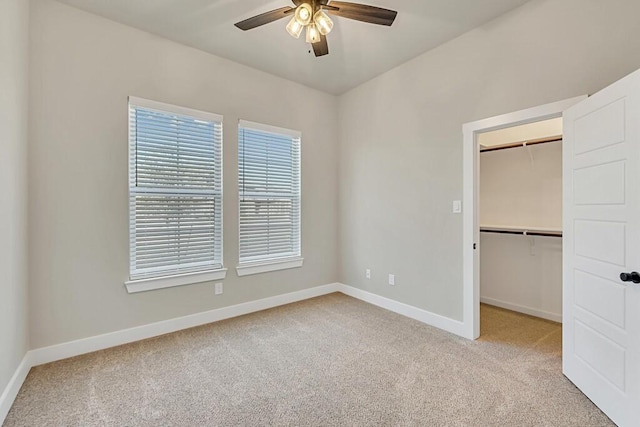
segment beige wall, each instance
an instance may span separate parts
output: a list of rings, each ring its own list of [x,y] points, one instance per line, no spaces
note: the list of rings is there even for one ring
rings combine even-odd
[[[342,96],[340,102],[340,214],[341,282],[458,320],[462,319],[462,217],[452,214],[452,201],[462,199],[462,127],[464,123],[597,91],[640,67],[640,3],[636,0],[534,0],[517,9],[370,81]],[[396,274],[396,287],[387,285],[387,273]],[[372,280],[365,280],[365,268],[372,268]]]
[[[26,181],[27,149],[28,51],[28,23],[29,15],[28,2],[21,0],[0,0],[0,395],[2,393],[28,349],[27,282],[26,248],[27,234],[26,214],[27,210]]]
[[[337,281],[337,98],[48,0],[35,0],[32,4],[32,82],[30,128],[32,138],[29,177],[30,226],[31,346],[36,348],[329,283]],[[181,105],[224,115],[224,258],[228,272],[223,295],[214,297],[213,282],[129,295],[122,284],[128,277],[127,121],[127,95]],[[303,133],[302,151],[303,197],[302,240],[304,263],[302,268],[239,278],[234,271],[238,261],[237,134],[238,118],[299,130]]]
[[[481,233],[480,238],[480,297],[483,302],[559,322],[562,322],[562,239],[555,237],[536,237],[501,234]]]
[[[630,0],[535,0],[516,10],[336,98],[272,76],[48,0],[32,0],[29,195],[30,313],[31,348],[40,347],[319,285],[336,280],[455,319],[462,318],[461,217],[451,213],[451,200],[461,199],[461,125],[466,122],[596,91],[640,66],[640,39],[639,2]],[[129,296],[122,285],[128,274],[126,98],[129,94],[225,115],[225,263],[230,269],[223,296],[214,297],[212,282]],[[233,268],[237,264],[236,123],[240,118],[303,131],[303,268],[238,279]],[[396,274],[396,287],[386,285],[388,273]],[[364,280],[364,269],[372,268],[372,280]]]
[[[503,226],[551,229],[562,229],[562,142],[552,142],[528,147],[520,147],[504,150],[484,152],[480,154],[480,195],[479,206],[481,226]]]

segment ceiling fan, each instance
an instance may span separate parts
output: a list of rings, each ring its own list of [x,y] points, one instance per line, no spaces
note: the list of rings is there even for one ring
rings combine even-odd
[[[392,25],[397,15],[396,11],[386,9],[373,6],[347,2],[324,0],[292,0],[296,7],[285,7],[270,11],[247,19],[235,24],[239,29],[246,31],[289,16],[293,15],[286,28],[289,34],[295,38],[299,38],[302,32],[306,27],[306,42],[311,44],[316,58],[329,53],[326,35],[333,29],[333,22],[328,14],[369,23],[388,26]]]

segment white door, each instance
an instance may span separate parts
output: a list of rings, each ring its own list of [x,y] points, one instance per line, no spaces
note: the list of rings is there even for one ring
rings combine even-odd
[[[619,426],[640,426],[640,284],[621,280],[640,279],[629,274],[640,270],[640,153],[640,72],[636,72],[566,111],[564,115],[563,181],[564,199],[563,358],[563,373]]]

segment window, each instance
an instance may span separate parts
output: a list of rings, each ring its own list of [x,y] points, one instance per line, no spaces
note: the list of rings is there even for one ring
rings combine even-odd
[[[130,206],[130,280],[127,284],[128,292],[134,292],[224,278],[222,266],[222,117],[212,114],[131,97],[129,101],[129,184]]]
[[[243,121],[239,124],[239,195],[240,203],[239,234],[239,275],[252,274],[286,268],[302,266],[300,222],[301,213],[300,152],[301,136],[299,132]]]

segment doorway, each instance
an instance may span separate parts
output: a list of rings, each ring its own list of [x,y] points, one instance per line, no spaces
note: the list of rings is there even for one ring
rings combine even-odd
[[[487,306],[497,307],[560,323],[562,322],[562,144],[563,124],[562,117],[478,134],[480,149],[480,183],[479,202],[480,241],[477,249],[480,254],[480,278],[481,334],[484,334],[491,317],[486,314],[496,312]]]
[[[567,100],[528,109],[466,124],[463,127],[464,138],[463,145],[463,294],[463,318],[465,337],[476,340],[480,335],[480,248],[481,239],[480,234],[481,226],[479,205],[480,201],[480,158],[482,134],[553,119],[561,118],[564,111],[588,97],[582,96]]]

